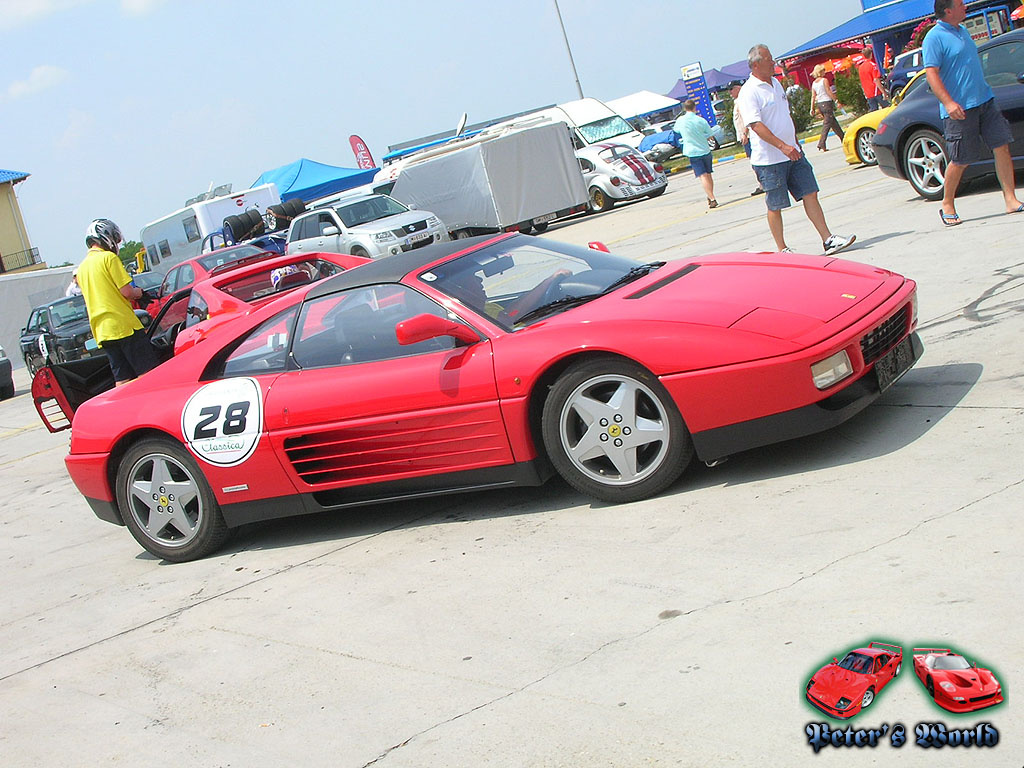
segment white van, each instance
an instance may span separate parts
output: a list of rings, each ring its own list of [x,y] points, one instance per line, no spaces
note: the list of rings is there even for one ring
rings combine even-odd
[[[219,196],[215,194],[208,199],[192,199],[182,208],[142,227],[140,238],[146,250],[146,268],[164,274],[172,266],[184,260],[201,254],[204,238],[211,233],[220,231],[226,218],[245,214],[250,211],[262,218],[270,206],[278,206],[281,202],[275,183],[267,183],[232,195],[229,190]]]
[[[588,97],[517,117],[507,123],[520,124],[535,124],[539,122],[565,122],[572,130],[576,149],[599,143],[610,142],[629,145],[635,149],[645,137],[641,132],[637,131],[619,114],[598,99]]]

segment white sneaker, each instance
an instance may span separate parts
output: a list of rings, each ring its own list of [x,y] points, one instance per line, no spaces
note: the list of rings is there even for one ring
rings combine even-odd
[[[794,252],[791,248],[787,247],[778,252],[780,253],[794,253]]]
[[[848,237],[844,237],[839,235],[831,235],[827,240],[823,242],[824,254],[831,255],[841,251],[854,243],[856,239],[856,235],[852,235]]]

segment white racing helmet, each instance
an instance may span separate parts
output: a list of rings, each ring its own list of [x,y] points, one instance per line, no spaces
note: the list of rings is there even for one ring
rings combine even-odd
[[[116,254],[120,244],[123,240],[122,234],[118,226],[112,220],[100,218],[91,222],[87,229],[86,236],[86,246],[97,246]]]

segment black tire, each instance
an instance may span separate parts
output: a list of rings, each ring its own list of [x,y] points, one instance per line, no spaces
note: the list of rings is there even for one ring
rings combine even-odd
[[[265,226],[262,214],[257,210],[251,209],[240,215],[240,216],[246,228],[245,234],[243,239],[249,239],[260,236],[265,233]]]
[[[171,562],[183,562],[201,558],[220,548],[227,539],[229,532],[217,502],[199,466],[182,445],[165,438],[150,438],[137,443],[126,452],[119,463],[116,481],[116,497],[122,519],[137,542],[151,554]],[[167,479],[160,485],[152,486],[154,472],[166,472]],[[186,499],[177,507],[176,493]]]
[[[944,140],[937,132],[927,129],[923,129],[913,132],[902,149],[901,162],[908,180],[917,194],[927,200],[936,201],[943,199],[944,187],[944,177],[948,158]]]
[[[462,240],[470,238],[474,236],[470,230],[458,230],[455,234],[455,239]]]
[[[524,222],[517,225],[517,230],[522,234],[530,234],[533,229],[532,223],[528,222]]]
[[[13,382],[0,388],[0,400],[14,397],[15,393],[15,386]]]
[[[549,226],[549,222],[542,223],[533,225],[533,229],[535,233],[540,234],[546,231]]]
[[[232,215],[225,218],[222,223],[225,239],[236,243],[241,241],[244,228],[244,226],[238,215]]]
[[[926,682],[926,689],[929,695],[934,699],[936,698],[934,684],[933,680],[929,677]]]
[[[693,453],[692,440],[680,414],[666,389],[649,371],[627,360],[603,357],[572,365],[559,378],[549,392],[543,408],[541,430],[545,449],[556,470],[573,488],[603,501],[621,503],[643,499],[663,491],[679,477],[691,460]],[[591,446],[581,455],[571,455],[585,443]],[[585,413],[595,414],[589,426],[583,419]],[[616,393],[621,399],[621,405],[610,405]],[[578,410],[578,404],[586,402],[586,410]],[[643,421],[644,430],[638,429],[638,419]]]
[[[855,138],[855,151],[857,156],[861,163],[868,166],[872,166],[877,164],[877,159],[872,144],[875,133],[875,129],[869,127],[863,129],[858,132]]]
[[[371,258],[366,250],[358,246],[351,249],[350,253],[354,256],[365,258]]]
[[[306,211],[306,205],[303,200],[296,198],[284,203],[285,211],[289,216],[293,218]]]
[[[24,357],[26,365],[31,377],[35,376],[41,366],[42,365],[38,365],[34,362],[34,358],[28,357]]]
[[[58,346],[55,350],[54,356],[57,363],[66,363],[68,359],[65,351],[63,348]]]
[[[604,191],[595,186],[590,188],[589,195],[589,205],[592,211],[598,212],[609,210],[614,206],[614,200],[603,192]]]
[[[290,225],[292,217],[285,209],[285,204],[268,206],[266,215],[268,228],[273,232],[286,228]]]

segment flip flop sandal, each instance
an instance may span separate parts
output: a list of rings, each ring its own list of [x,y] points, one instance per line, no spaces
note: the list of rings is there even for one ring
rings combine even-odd
[[[948,227],[960,225],[962,221],[957,214],[946,215],[940,208],[940,217],[943,224]]]
[[[1018,208],[1013,211],[1007,212],[1010,213],[1020,213],[1024,212],[1024,203],[1022,203]]]

